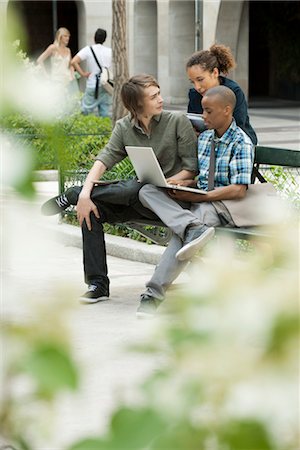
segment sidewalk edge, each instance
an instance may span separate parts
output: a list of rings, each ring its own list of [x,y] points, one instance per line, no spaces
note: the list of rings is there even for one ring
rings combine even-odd
[[[154,265],[158,264],[165,247],[161,246],[155,244],[151,245],[128,238],[106,234],[105,233],[106,251],[108,255],[120,258]],[[65,224],[57,224],[55,225],[51,224],[46,227],[54,234],[56,238],[60,239],[63,244],[67,246],[72,246],[82,248],[82,244],[81,229],[73,225]]]

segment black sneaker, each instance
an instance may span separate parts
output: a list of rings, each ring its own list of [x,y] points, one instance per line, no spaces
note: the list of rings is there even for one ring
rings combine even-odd
[[[150,318],[154,316],[156,312],[157,309],[162,302],[163,301],[147,294],[142,294],[140,304],[137,310],[136,314],[137,318]]]
[[[63,193],[57,196],[52,198],[46,202],[42,205],[41,210],[42,214],[48,216],[57,214],[61,213],[66,209],[72,205],[76,205],[82,188],[81,186],[74,186],[69,188]]]
[[[91,283],[88,287],[88,291],[81,296],[80,299],[80,303],[91,304],[101,301],[108,300],[109,298],[109,293],[108,289],[103,288],[103,286],[99,286],[92,284]]]
[[[41,208],[41,211],[43,215],[49,216],[61,213],[66,209],[71,206],[71,204],[68,199],[66,193],[62,194],[52,198],[43,204]]]

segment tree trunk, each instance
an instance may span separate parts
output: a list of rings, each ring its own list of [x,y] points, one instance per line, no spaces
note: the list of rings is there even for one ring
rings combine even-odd
[[[112,23],[112,51],[114,67],[114,83],[113,106],[113,113],[112,120],[114,125],[117,120],[127,114],[127,112],[122,103],[120,94],[123,83],[128,80],[129,77],[127,55],[126,34],[126,0],[112,0],[112,14],[113,18]]]

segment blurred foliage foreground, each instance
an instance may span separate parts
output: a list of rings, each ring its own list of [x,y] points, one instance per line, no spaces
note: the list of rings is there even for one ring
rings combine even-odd
[[[0,126],[4,132],[20,146],[31,148],[34,159],[34,168],[38,170],[56,169],[59,168],[63,172],[73,170],[79,171],[83,169],[89,170],[95,159],[95,157],[108,141],[111,133],[111,120],[108,118],[102,118],[92,115],[84,116],[77,110],[63,117],[51,124],[47,124],[38,121],[26,114],[13,114],[7,115],[0,120]]]
[[[267,245],[237,260],[232,240],[224,239],[219,246],[212,244],[207,250],[205,261],[194,262],[190,285],[183,292],[177,291],[166,301],[156,319],[148,341],[132,349],[149,358],[158,355],[161,365],[136,388],[138,400],[129,404],[121,403],[111,416],[106,434],[89,436],[65,448],[72,450],[297,450],[299,441],[298,389],[299,363],[299,331],[297,230],[290,220],[288,231],[284,225],[278,225],[272,246]],[[79,374],[72,356],[72,344],[68,340],[64,324],[67,312],[62,297],[42,309],[35,307],[30,320],[18,325],[7,320],[3,328],[5,346],[10,350],[6,354],[2,389],[1,440],[19,450],[34,450],[36,436],[41,441],[43,434],[55,433],[55,422],[49,420],[51,405],[62,390],[78,387]]]
[[[298,244],[298,223],[283,212],[285,220],[274,231],[275,237],[271,244],[236,259],[231,241],[222,241],[220,245],[210,247],[206,263],[194,264],[194,276],[185,292],[174,294],[156,319],[155,328],[147,343],[135,350],[151,358],[158,354],[162,365],[135,389],[139,392],[135,404],[120,403],[110,418],[106,434],[89,436],[76,443],[68,443],[66,450],[295,450],[299,447],[298,377],[299,373]],[[55,435],[55,421],[53,416],[59,412],[59,397],[67,389],[75,390],[79,384],[79,371],[73,355],[73,345],[66,329],[66,317],[70,313],[64,304],[65,294],[61,292],[41,308],[39,292],[26,319],[17,321],[8,316],[3,316],[2,331],[2,360],[4,364],[1,383],[0,444],[3,449],[36,450],[38,442],[49,442],[51,434]],[[57,130],[56,126],[49,125],[61,118],[52,91],[30,75],[35,69],[29,64],[29,73],[24,73],[24,66],[17,62],[9,46],[0,46],[0,55],[5,72],[0,88],[0,116],[26,113],[38,120],[43,119],[46,128]],[[33,168],[31,153],[16,146],[2,133],[0,151],[6,165],[1,174],[2,185],[12,187],[23,195],[32,194],[30,180]],[[63,136],[55,131],[50,138],[63,142]],[[0,28],[0,37],[7,41],[2,24]],[[22,303],[30,301],[23,296]]]

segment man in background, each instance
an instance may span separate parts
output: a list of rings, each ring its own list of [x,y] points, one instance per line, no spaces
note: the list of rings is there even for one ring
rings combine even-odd
[[[81,76],[87,78],[86,87],[81,106],[82,113],[86,115],[94,112],[97,107],[99,116],[106,117],[111,117],[111,112],[112,96],[101,86],[100,79],[98,79],[98,85],[96,90],[97,78],[101,72],[99,65],[103,68],[105,67],[110,68],[112,65],[112,49],[103,45],[106,39],[107,35],[105,30],[98,28],[94,35],[95,44],[91,46],[87,46],[80,50],[71,61],[72,65]],[[87,71],[83,70],[81,66],[82,61],[86,63]],[[99,66],[97,63],[98,60]]]

